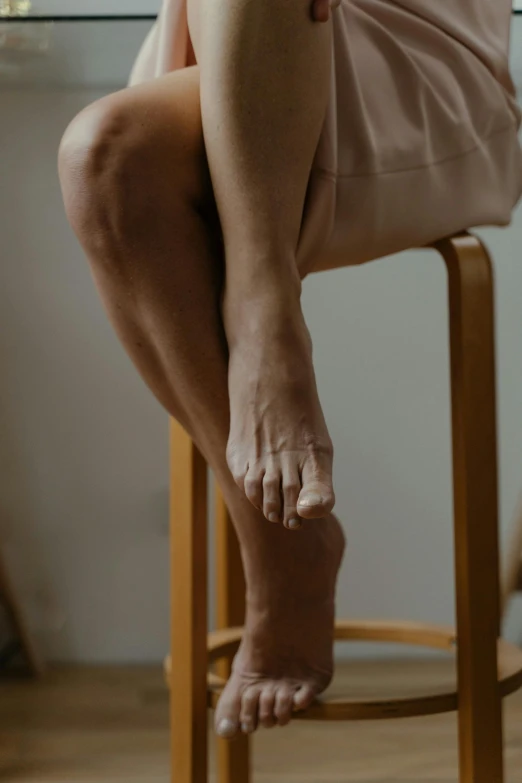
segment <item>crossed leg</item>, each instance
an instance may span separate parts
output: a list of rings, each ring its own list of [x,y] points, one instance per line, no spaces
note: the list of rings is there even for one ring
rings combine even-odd
[[[300,517],[322,518],[332,509],[334,501],[332,486],[332,447],[317,393],[309,336],[300,307],[301,284],[295,260],[306,192],[312,162],[323,123],[330,87],[331,49],[331,24],[318,24],[311,19],[311,0],[226,0],[188,0],[189,28],[200,71],[201,107],[205,144],[224,242],[226,271],[223,318],[230,353],[229,382],[231,417],[227,457],[232,474],[251,502],[272,522],[283,520],[296,528]]]
[[[216,727],[221,736],[232,736],[240,729],[250,733],[259,725],[287,724],[294,709],[305,708],[331,678],[335,582],[345,544],[338,521],[330,514],[317,523],[309,521],[297,535],[280,525],[267,525],[260,510],[250,503],[230,470],[227,451],[231,423],[229,385],[234,382],[220,307],[225,266],[222,233],[208,166],[202,126],[199,67],[193,67],[103,99],[79,115],[67,130],[60,149],[60,175],[68,216],[90,260],[94,279],[115,329],[146,383],[166,409],[185,426],[213,469],[221,485],[239,537],[247,580],[246,633],[216,714]],[[289,525],[301,487],[302,476],[294,470],[285,472],[276,487],[285,508],[278,513]],[[269,475],[262,487],[270,487]]]

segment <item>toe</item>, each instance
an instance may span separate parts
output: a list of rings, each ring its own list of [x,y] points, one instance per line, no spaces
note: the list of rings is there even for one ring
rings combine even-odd
[[[271,522],[281,522],[281,474],[273,470],[266,473],[263,480],[263,512],[265,517]]]
[[[296,711],[301,711],[307,709],[313,701],[316,695],[316,688],[311,684],[303,684],[295,693],[293,697],[293,709]]]
[[[260,695],[259,702],[259,723],[265,728],[271,728],[275,725],[276,721],[274,713],[276,693],[275,686],[267,685],[263,689]]]
[[[323,469],[316,464],[311,466],[307,463],[303,468],[302,473],[302,487],[299,497],[297,506],[298,512],[301,517],[310,519],[323,517],[330,513],[333,508],[335,501],[332,485],[331,469]]]
[[[301,521],[297,512],[297,502],[301,487],[301,483],[297,467],[295,463],[283,465],[283,488],[284,510],[283,518],[285,527],[291,530],[298,530],[301,526]]]
[[[215,730],[218,736],[227,739],[233,738],[239,732],[239,717],[241,706],[241,701],[238,692],[228,693],[226,688],[218,703],[215,715]]]
[[[250,468],[244,480],[244,489],[247,499],[251,502],[253,506],[259,510],[263,510],[263,475],[251,468]]]
[[[285,726],[290,722],[293,709],[293,701],[295,689],[283,683],[277,690],[275,699],[274,714],[277,721],[280,726]]]
[[[244,691],[241,701],[241,709],[239,719],[242,732],[246,734],[252,733],[257,729],[258,723],[258,710],[259,704],[260,688],[256,686],[251,686]]]

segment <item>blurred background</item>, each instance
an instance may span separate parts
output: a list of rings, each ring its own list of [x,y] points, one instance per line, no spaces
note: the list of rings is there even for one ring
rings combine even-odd
[[[139,379],[105,317],[80,248],[65,218],[56,171],[56,153],[62,133],[76,112],[99,97],[124,86],[129,70],[151,21],[58,22],[49,30],[49,51],[18,53],[20,68],[0,70],[0,235],[1,239],[0,334],[3,380],[0,386],[0,534],[5,556],[45,658],[63,661],[160,661],[168,646],[168,452],[166,416]],[[448,348],[445,266],[433,253],[408,252],[386,261],[310,277],[305,285],[305,310],[312,333],[321,395],[336,449],[337,512],[349,535],[349,551],[339,586],[340,616],[400,616],[451,624],[453,617]],[[518,211],[510,228],[480,230],[496,260],[502,529],[505,545],[522,479],[522,419],[520,403],[522,384],[522,213]],[[50,13],[154,13],[158,0],[52,0],[43,0],[37,8]],[[522,16],[514,18],[513,73],[522,89]],[[508,629],[512,640],[522,640],[522,604],[513,606]],[[28,26],[34,37],[42,23]]]
[[[141,382],[106,320],[81,250],[64,217],[56,170],[57,147],[65,127],[79,110],[101,96],[123,87],[138,49],[153,21],[152,20],[39,22],[0,27],[0,345],[2,380],[0,384],[0,549],[38,650],[47,661],[79,664],[161,664],[169,643],[167,417]],[[336,450],[337,511],[349,538],[348,554],[340,581],[338,614],[347,617],[397,617],[452,624],[454,616],[447,307],[445,266],[432,252],[407,252],[389,260],[309,278],[304,293],[305,310],[314,341],[320,391]],[[505,548],[522,482],[522,306],[522,213],[519,209],[510,228],[480,230],[496,261],[502,536]],[[154,15],[159,0],[40,0],[35,9],[42,14]],[[522,90],[522,16],[514,16],[511,71]],[[522,600],[514,600],[507,621],[506,636],[522,643]],[[364,657],[392,654],[358,646],[339,655]]]

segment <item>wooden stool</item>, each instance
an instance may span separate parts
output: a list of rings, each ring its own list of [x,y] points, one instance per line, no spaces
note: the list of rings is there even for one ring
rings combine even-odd
[[[398,642],[457,651],[458,692],[428,694],[422,697],[382,701],[319,700],[299,719],[352,720],[405,717],[459,710],[460,783],[503,783],[503,753],[501,699],[522,686],[522,652],[500,639],[499,565],[493,287],[492,267],[488,253],[476,237],[465,234],[437,242],[434,247],[446,261],[449,281],[457,630],[403,623],[337,623],[336,638]],[[219,490],[217,496],[217,631],[207,634],[207,464],[178,423],[171,422],[171,493],[172,645],[168,677],[171,690],[172,781],[176,783],[207,783],[207,707],[215,705],[229,671],[230,661],[239,644],[244,612],[244,581],[235,535]],[[249,783],[249,740],[244,735],[231,743],[218,740],[218,783]],[[220,661],[219,676],[207,673],[209,664]]]

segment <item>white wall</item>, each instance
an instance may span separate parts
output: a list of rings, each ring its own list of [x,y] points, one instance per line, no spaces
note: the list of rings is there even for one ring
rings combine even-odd
[[[97,85],[97,89],[12,89],[1,91],[0,156],[0,229],[2,257],[0,268],[0,354],[3,371],[0,391],[0,540],[42,646],[49,657],[98,660],[119,659],[159,659],[167,645],[168,628],[167,491],[167,440],[166,417],[139,380],[106,321],[81,252],[64,218],[56,172],[56,153],[61,134],[72,117],[85,105],[124,80],[147,25],[78,25],[57,26],[52,57],[30,65],[22,80],[83,81]]]
[[[145,28],[78,27],[60,28],[53,61],[32,71],[29,82],[40,72],[42,88],[0,91],[2,118],[0,128],[0,218],[2,261],[0,268],[0,353],[3,371],[0,386],[0,538],[33,625],[48,657],[81,660],[160,660],[168,645],[167,460],[166,416],[144,388],[105,319],[80,250],[64,218],[55,169],[56,149],[64,126],[80,108],[124,78]],[[322,396],[336,447],[337,509],[346,526],[351,546],[340,584],[339,613],[345,615],[392,615],[451,623],[453,612],[447,328],[445,275],[442,263],[430,254],[409,253],[361,268],[341,270],[309,279],[305,289],[305,307],[313,335]],[[482,231],[494,254],[497,268],[500,416],[502,479],[502,525],[506,533],[522,478],[522,423],[520,396],[522,385],[522,214],[519,210],[511,229]],[[522,613],[515,609],[509,634],[522,637]],[[522,85],[522,45],[513,47]],[[79,79],[97,88],[63,86]]]

